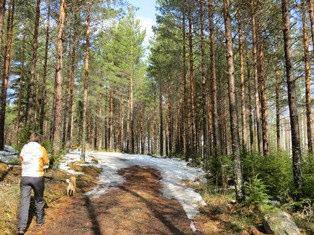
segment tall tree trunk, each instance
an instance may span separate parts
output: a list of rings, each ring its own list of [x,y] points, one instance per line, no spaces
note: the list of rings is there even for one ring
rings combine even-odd
[[[232,37],[231,26],[231,19],[229,11],[229,7],[230,5],[229,0],[224,0],[224,10],[225,32],[227,52],[228,71],[229,97],[230,118],[230,122],[232,145],[232,152],[234,159],[234,170],[236,185],[236,196],[238,201],[242,201],[244,197],[243,190],[243,182],[241,164],[240,146],[239,139],[238,125],[237,108],[235,94],[235,77],[234,73],[235,73],[233,53]]]
[[[247,149],[247,129],[246,116],[245,95],[245,66],[244,68],[245,62],[244,47],[245,39],[241,18],[241,14],[240,9],[237,9],[238,26],[239,34],[239,49],[240,69],[240,90],[241,110],[241,122],[242,130],[241,132],[242,146],[245,152]]]
[[[310,17],[311,27],[312,42],[313,48],[314,46],[314,4],[313,0],[307,0],[308,4],[308,8]]]
[[[252,0],[251,2],[252,6],[252,28],[253,46],[252,50],[253,54],[253,61],[254,73],[255,93],[255,109],[256,127],[257,143],[258,151],[261,152],[262,148],[262,137],[261,124],[260,119],[261,121],[260,108],[260,102],[258,90],[259,90],[258,85],[258,75],[259,77],[258,70],[258,58],[257,51],[258,45],[257,38],[257,34],[258,28],[257,30],[256,13],[256,7],[257,5],[256,0]]]
[[[112,150],[114,147],[114,133],[113,122],[114,118],[113,111],[113,92],[111,89],[109,92],[109,148]]]
[[[210,35],[209,40],[210,40],[209,44],[210,48],[210,58],[211,64],[210,62],[211,80],[211,105],[212,115],[211,119],[212,123],[213,142],[213,146],[214,154],[218,156],[221,152],[221,148],[219,140],[220,139],[219,134],[218,118],[217,99],[217,83],[216,62],[216,48],[215,33],[215,29],[213,15],[213,7],[212,0],[208,1],[208,11],[209,27]]]
[[[134,76],[133,78],[134,73],[130,76],[129,81],[129,88],[128,107],[128,111],[127,130],[127,152],[134,153],[135,144],[134,135],[134,96],[134,90],[133,92],[134,80],[133,82]]]
[[[94,117],[94,122],[93,137],[93,148],[94,150],[98,150],[98,127],[97,123],[98,123],[97,113]]]
[[[282,0],[282,8],[283,26],[284,42],[285,60],[286,76],[287,82],[288,100],[290,115],[291,137],[292,143],[293,165],[294,183],[296,188],[301,191],[303,182],[301,170],[301,158],[300,139],[299,126],[297,105],[296,86],[295,81],[292,75],[292,71],[291,50],[290,52],[291,45],[290,22],[290,13],[288,0]]]
[[[3,34],[3,24],[5,16],[5,10],[6,0],[0,0],[0,49],[2,50]]]
[[[42,84],[42,88],[41,86],[42,91],[40,99],[40,105],[39,124],[39,133],[42,134],[44,133],[44,126],[45,112],[46,92],[47,73],[48,71],[48,54],[49,50],[50,32],[50,27],[51,7],[51,0],[48,0],[47,3],[48,8],[47,12],[47,16],[46,35],[45,49],[44,64],[43,71]]]
[[[159,108],[160,122],[159,139],[160,143],[159,148],[160,146],[159,153],[160,151],[160,156],[163,156],[164,154],[164,136],[163,131],[164,133],[163,118],[163,107],[162,92],[161,85],[158,86],[160,86],[159,89]]]
[[[188,21],[189,29],[188,37],[189,45],[189,71],[190,99],[190,103],[191,107],[190,108],[191,112],[190,118],[191,116],[191,126],[190,137],[191,139],[190,154],[195,152],[196,150],[196,114],[195,91],[195,87],[194,68],[193,47],[193,29],[192,16],[191,9],[189,9]]]
[[[262,150],[263,156],[265,156],[269,155],[268,136],[268,109],[267,105],[266,88],[264,61],[264,53],[263,44],[260,39],[260,42],[258,48],[258,75],[259,73],[258,80],[258,85],[260,100],[261,106],[260,104],[261,112],[262,132]]]
[[[311,155],[313,152],[312,136],[311,119],[312,100],[311,97],[311,74],[309,48],[307,26],[306,21],[307,23],[306,15],[305,0],[302,0],[302,6],[301,6],[303,29],[302,28],[303,34],[303,44],[304,56],[305,76],[305,89],[306,105],[307,135],[308,147],[308,151]]]
[[[205,60],[205,43],[204,26],[204,22],[205,6],[204,0],[200,0],[200,29],[201,41],[200,45],[201,53],[201,67],[202,87],[202,96],[201,98],[202,104],[201,110],[202,108],[202,127],[201,125],[203,140],[202,153],[204,158],[207,156],[208,152],[208,147],[207,119],[207,91],[206,87],[207,81],[206,75]]]
[[[87,3],[87,9],[86,28],[86,32],[85,39],[86,41],[84,59],[84,64],[83,85],[83,106],[82,127],[81,148],[81,160],[85,162],[86,148],[87,128],[87,113],[88,97],[88,93],[89,73],[89,67],[90,47],[90,32],[91,14],[91,3],[89,0]]]
[[[39,31],[40,15],[40,8],[41,0],[36,0],[35,14],[34,29],[32,45],[32,52],[31,67],[30,71],[31,77],[29,85],[29,90],[30,94],[28,98],[30,100],[28,100],[30,107],[28,111],[30,112],[28,116],[29,116],[29,120],[28,120],[32,128],[32,130],[36,130],[39,129],[35,126],[38,124],[37,119],[39,112],[37,103],[37,99],[38,97],[36,84],[38,83],[37,78],[37,53],[39,45],[38,40]]]
[[[7,92],[9,79],[12,53],[13,38],[14,24],[14,18],[15,4],[14,0],[11,0],[10,3],[8,16],[7,21],[7,40],[4,51],[3,60],[3,68],[1,93],[0,106],[0,149],[1,151],[4,147],[5,135],[4,131],[6,110],[6,106]]]
[[[275,73],[276,79],[276,92],[275,90],[276,96],[276,137],[277,147],[277,151],[281,149],[281,140],[280,123],[280,114],[281,110],[280,103],[281,100],[280,95],[280,91],[281,79],[278,68]]]
[[[250,140],[250,149],[251,153],[253,151],[254,139],[254,124],[253,115],[252,98],[252,91],[251,87],[252,85],[250,81],[251,81],[251,75],[250,68],[248,60],[247,61],[247,70],[248,88],[248,93],[249,101],[248,99],[249,105],[248,103],[249,113],[249,122]]]
[[[25,96],[25,90],[23,85],[25,84],[25,73],[26,53],[26,35],[24,32],[21,44],[22,49],[21,50],[21,56],[20,61],[21,61],[19,70],[20,76],[18,86],[18,94],[17,109],[16,128],[16,137],[17,135],[16,145],[19,146],[20,136],[20,126],[24,119],[25,114],[23,108],[23,104]]]
[[[62,75],[63,69],[63,38],[65,19],[65,15],[66,5],[65,0],[60,0],[60,7],[59,14],[58,29],[56,47],[57,54],[56,63],[55,85],[54,92],[54,118],[52,130],[53,144],[53,154],[57,154],[60,152],[62,143],[62,128],[60,128],[62,125],[62,91],[63,73]]]
[[[170,97],[168,99],[168,143],[169,155],[166,156],[168,156],[172,154],[173,152],[173,114],[172,101]]]
[[[187,76],[186,67],[186,19],[185,12],[183,12],[182,27],[182,62],[183,66],[182,70],[183,90],[183,102],[182,106],[183,130],[183,153],[185,157],[185,160],[188,161],[189,159],[189,155],[187,154],[187,150],[188,124],[187,105],[188,100],[187,95],[187,89],[186,74]]]
[[[68,107],[67,136],[67,148],[70,148],[72,144],[73,128],[73,111],[74,107],[73,106],[74,100],[75,80],[75,76],[77,65],[77,54],[76,52],[78,44],[79,37],[78,36],[79,33],[77,28],[75,28],[74,31],[72,44],[70,49],[71,53],[70,60],[70,67],[68,77],[69,75],[69,87],[68,94],[69,92],[68,101]],[[74,19],[75,25],[79,25],[79,14],[80,12],[78,7],[74,7]]]
[[[124,122],[124,105],[122,101],[120,101],[120,124],[121,128],[120,133],[120,146],[121,150],[124,150],[125,148],[124,126],[125,125]]]

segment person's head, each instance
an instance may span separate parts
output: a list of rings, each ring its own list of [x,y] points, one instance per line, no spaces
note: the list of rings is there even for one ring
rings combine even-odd
[[[33,132],[30,137],[30,141],[33,142],[40,142],[40,135],[34,132]]]

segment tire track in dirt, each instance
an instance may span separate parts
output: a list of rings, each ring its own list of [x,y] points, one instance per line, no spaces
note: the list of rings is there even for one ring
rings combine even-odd
[[[118,173],[123,176],[125,180],[123,185],[113,188],[107,193],[97,198],[91,198],[81,195],[77,195],[72,198],[67,198],[56,207],[47,209],[46,224],[40,227],[32,225],[26,234],[42,235],[93,234],[102,234],[106,235],[121,234],[125,235],[152,234],[193,234],[190,226],[190,222],[185,212],[182,207],[176,200],[166,198],[161,194],[160,190],[162,186],[160,182],[161,176],[157,170],[150,168],[143,168],[138,166],[134,166],[129,168],[121,169]]]

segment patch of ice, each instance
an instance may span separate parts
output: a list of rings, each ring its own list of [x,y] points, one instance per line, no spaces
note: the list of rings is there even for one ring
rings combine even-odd
[[[80,175],[84,174],[83,172],[79,172],[72,169],[68,166],[72,163],[80,160],[80,153],[78,151],[74,151],[71,153],[67,154],[65,158],[61,161],[59,165],[59,169],[64,171],[70,174],[75,175]],[[89,160],[88,158],[87,160]]]
[[[198,207],[201,205],[205,205],[205,203],[201,196],[192,189],[187,187],[184,183],[184,180],[190,180],[192,181],[202,179],[205,173],[202,169],[198,168],[189,167],[186,162],[177,159],[161,158],[156,158],[145,155],[134,155],[109,152],[111,153],[103,152],[95,152],[91,153],[88,153],[86,159],[88,163],[91,163],[92,157],[97,159],[99,163],[95,165],[103,169],[99,179],[98,186],[86,194],[92,197],[98,197],[101,195],[106,193],[109,189],[111,187],[123,184],[124,180],[117,172],[121,169],[137,165],[143,167],[151,167],[161,172],[162,177],[161,181],[163,185],[162,194],[168,198],[174,198],[181,204],[189,219],[193,219],[198,213]],[[65,159],[64,164],[59,164],[61,168],[67,171],[69,171],[67,164],[80,160],[80,153],[76,151],[67,154]]]

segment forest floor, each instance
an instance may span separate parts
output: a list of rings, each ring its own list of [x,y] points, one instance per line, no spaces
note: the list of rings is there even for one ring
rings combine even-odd
[[[163,197],[160,193],[160,173],[153,169],[143,168],[136,166],[120,170],[119,174],[124,177],[125,181],[122,185],[113,188],[107,193],[97,198],[92,198],[79,194],[61,201],[59,205],[52,209],[47,211],[46,222],[44,226],[38,227],[33,223],[28,231],[29,234],[39,235],[40,234],[89,234],[193,234],[190,227],[190,223],[182,207],[176,200]]]
[[[78,155],[69,155],[70,162],[65,162],[69,167],[67,171],[51,170],[47,172],[45,197],[47,202],[46,215],[46,223],[42,226],[38,226],[33,219],[26,233],[30,235],[51,234],[55,235],[70,234],[148,234],[260,234],[255,225],[260,224],[255,212],[235,205],[230,198],[219,195],[198,195],[197,185],[202,185],[195,180],[202,171],[187,166],[185,162],[169,159],[151,158],[147,156],[140,156],[108,154],[102,154],[97,158],[100,162],[91,163],[91,157],[88,164],[77,162]],[[8,217],[0,219],[0,234],[14,234],[16,230],[16,213],[18,206],[18,180],[20,172],[20,167],[15,167],[10,170],[1,183],[8,186],[0,188],[0,196],[4,197],[0,206],[0,212]],[[69,172],[83,172],[77,175],[78,192],[72,197],[66,197],[65,192],[66,186],[65,179],[69,176]],[[185,180],[190,177],[192,181]],[[206,202],[202,203],[203,197]]]

